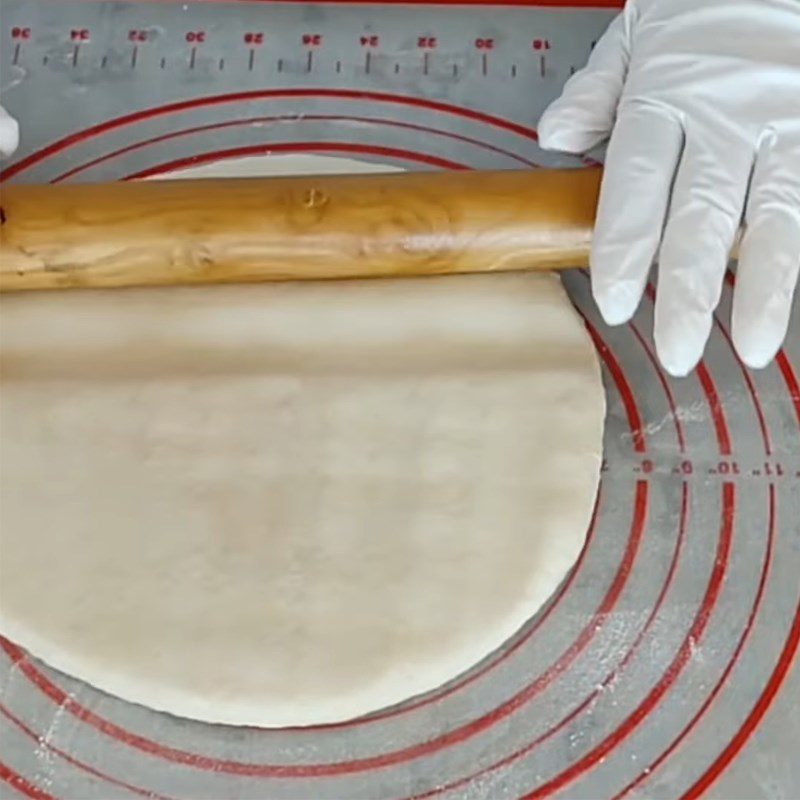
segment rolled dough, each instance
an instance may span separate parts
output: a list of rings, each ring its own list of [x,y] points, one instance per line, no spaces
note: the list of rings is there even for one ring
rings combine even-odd
[[[0,631],[49,664],[123,698],[179,715],[216,722],[273,726],[325,723],[356,717],[438,687],[499,647],[535,613],[573,565],[583,544],[598,482],[604,409],[600,372],[591,342],[555,276],[509,274],[406,280],[5,295],[0,302]]]

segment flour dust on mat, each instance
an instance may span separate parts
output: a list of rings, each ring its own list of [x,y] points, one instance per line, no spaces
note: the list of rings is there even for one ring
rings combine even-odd
[[[215,722],[275,726],[323,723],[353,718],[433,689],[450,680],[502,645],[536,612],[574,564],[583,545],[598,482],[605,400],[595,350],[555,276],[508,274],[419,279],[3,295],[0,310],[1,392],[0,419],[0,631],[51,665],[120,697],[182,716]],[[304,158],[304,169],[318,172],[317,160]]]

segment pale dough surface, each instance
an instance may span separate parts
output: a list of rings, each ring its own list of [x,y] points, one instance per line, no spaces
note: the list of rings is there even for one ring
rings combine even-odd
[[[0,631],[50,664],[118,696],[187,717],[234,724],[301,725],[350,719],[442,685],[501,645],[530,618],[563,579],[582,549],[598,482],[605,400],[595,350],[556,277],[507,274],[412,280],[6,295],[0,302]]]

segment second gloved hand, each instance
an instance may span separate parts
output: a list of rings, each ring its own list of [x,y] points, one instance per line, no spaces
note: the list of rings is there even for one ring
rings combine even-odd
[[[17,122],[0,105],[0,157],[10,157],[17,148],[19,141],[19,134]]]
[[[610,137],[591,259],[592,288],[603,317],[611,324],[627,322],[638,306],[653,260],[660,261],[654,335],[660,360],[672,375],[687,375],[701,358],[719,299],[726,266],[740,223],[745,222],[733,307],[732,334],[739,356],[753,368],[771,362],[786,334],[800,263],[800,2],[793,0],[630,0],[596,47],[586,68],[567,83],[563,95],[544,113],[538,130],[543,148],[582,153]]]

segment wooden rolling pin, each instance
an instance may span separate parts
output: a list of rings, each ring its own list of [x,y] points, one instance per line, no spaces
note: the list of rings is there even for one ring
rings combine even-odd
[[[423,275],[527,269],[549,269],[586,265],[600,179],[599,170],[405,173],[345,176],[124,182],[107,184],[5,185],[0,191],[0,291],[85,287],[110,287],[330,278]]]

